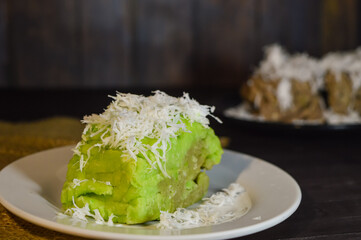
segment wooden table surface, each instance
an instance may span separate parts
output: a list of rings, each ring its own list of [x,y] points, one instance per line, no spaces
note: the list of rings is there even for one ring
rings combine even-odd
[[[230,140],[229,149],[252,155],[273,163],[292,175],[300,185],[302,192],[302,200],[298,209],[292,216],[281,223],[269,229],[241,238],[246,239],[327,239],[333,240],[350,239],[361,239],[361,147],[360,128],[352,127],[341,130],[316,128],[311,131],[305,131],[301,129],[283,128],[273,128],[269,126],[262,128],[258,125],[245,126],[241,122],[224,119],[224,123],[220,125],[213,122],[212,126],[218,136],[227,136]],[[84,114],[99,113],[104,109],[110,101],[107,94],[114,94],[116,90],[0,90],[0,99],[1,105],[0,120],[15,121],[28,121],[53,116],[71,116],[81,118]],[[222,118],[222,111],[227,107],[237,104],[239,100],[236,89],[185,89],[202,104],[214,105],[218,108],[216,114]],[[149,94],[150,89],[118,89],[119,91]],[[181,95],[183,89],[165,89],[170,95]]]

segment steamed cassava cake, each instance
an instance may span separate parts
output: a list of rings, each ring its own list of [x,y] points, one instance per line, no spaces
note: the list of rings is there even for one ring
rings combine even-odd
[[[209,169],[220,162],[222,151],[219,140],[212,129],[208,127],[209,123],[207,116],[212,114],[212,108],[200,104],[185,94],[180,98],[171,97],[157,90],[152,96],[147,97],[130,94],[117,94],[104,113],[85,117],[83,121],[86,125],[81,140],[74,150],[74,154],[68,165],[67,177],[62,190],[61,199],[64,210],[71,215],[83,211],[86,216],[92,216],[97,220],[119,223],[135,224],[158,219],[161,211],[172,212],[181,207],[186,207],[200,200],[207,192],[209,180],[203,169]]]

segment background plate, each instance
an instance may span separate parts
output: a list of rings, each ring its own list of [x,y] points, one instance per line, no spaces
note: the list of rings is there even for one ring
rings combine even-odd
[[[71,148],[74,146],[67,146],[37,153],[20,159],[4,168],[0,173],[0,203],[14,214],[32,223],[60,232],[86,237],[106,239],[116,238],[121,239],[169,239],[170,235],[174,239],[222,239],[248,235],[271,227],[281,222],[290,216],[298,208],[301,198],[301,191],[295,180],[284,171],[273,165],[257,158],[231,151],[225,150],[221,163],[208,172],[210,180],[209,196],[236,181],[246,188],[253,202],[253,207],[245,216],[232,222],[206,227],[178,230],[165,230],[157,229],[154,224],[134,225],[122,227],[112,227],[96,224],[92,221],[86,222],[73,222],[71,217],[59,218],[57,213],[61,207],[60,198],[61,188],[66,176],[67,164],[72,155]]]
[[[335,132],[346,133],[351,133],[357,131],[357,132],[361,131],[361,124],[290,124],[286,123],[265,121],[255,120],[236,118],[230,117],[223,114],[222,119],[226,122],[230,124],[250,129],[272,131],[277,131],[308,132],[312,133],[316,132],[318,133],[322,132],[327,133]]]

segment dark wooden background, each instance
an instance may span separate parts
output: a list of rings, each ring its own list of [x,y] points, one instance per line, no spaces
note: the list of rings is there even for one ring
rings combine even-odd
[[[78,88],[99,87],[106,88],[129,87],[173,87],[194,86],[239,87],[240,83],[247,78],[262,56],[262,46],[278,41],[292,52],[299,51],[306,51],[315,56],[320,56],[328,51],[353,49],[361,44],[360,23],[360,3],[356,0],[184,0],[12,0],[0,0],[0,88],[30,87],[57,88]]]

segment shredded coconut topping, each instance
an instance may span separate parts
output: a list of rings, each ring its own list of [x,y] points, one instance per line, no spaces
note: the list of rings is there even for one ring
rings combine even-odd
[[[268,79],[285,79],[289,80],[296,79],[300,81],[307,81],[312,82],[319,73],[317,66],[317,60],[311,57],[306,54],[301,54],[289,55],[283,48],[278,45],[271,45],[265,48],[265,59],[260,63],[260,67],[256,72],[261,75]]]
[[[293,102],[293,98],[291,90],[292,90],[292,87],[291,82],[286,79],[283,78],[278,85],[277,89],[276,94],[279,104],[281,110],[284,111],[291,107]]]
[[[76,178],[73,179],[72,187],[75,188],[79,186],[80,186],[81,183],[89,181],[89,179],[86,179],[80,180]],[[105,182],[96,180],[97,179],[92,178],[92,180],[95,184],[95,182],[103,183],[109,186],[112,186],[110,182],[108,181]]]
[[[352,124],[359,124],[361,121],[361,116],[355,111],[349,110],[347,115],[342,115],[335,113],[332,110],[328,110],[324,112],[324,116],[327,120],[329,124],[334,125],[341,124],[339,123]]]
[[[161,91],[155,91],[153,96],[145,97],[141,95],[118,93],[115,96],[109,96],[114,100],[102,114],[94,114],[90,116],[85,116],[82,122],[87,124],[84,130],[83,135],[91,137],[99,136],[102,141],[88,149],[86,156],[81,155],[79,150],[80,144],[74,149],[74,153],[80,155],[80,170],[82,170],[90,157],[92,148],[106,148],[119,149],[136,161],[138,154],[145,158],[153,169],[157,168],[162,172],[164,176],[169,177],[165,169],[166,153],[171,147],[171,143],[170,139],[178,136],[181,131],[188,131],[183,120],[184,119],[190,123],[197,122],[201,124],[205,127],[209,127],[209,122],[208,115],[221,122],[218,118],[212,115],[216,108],[205,105],[201,105],[195,100],[190,98],[188,93],[184,93],[181,98],[172,97]],[[153,139],[156,141],[149,144],[143,142],[148,139]],[[154,155],[150,157],[146,154],[149,150]]]
[[[173,213],[161,212],[160,219],[159,228],[166,229],[174,229],[191,228],[223,223],[234,220],[246,214],[251,207],[252,203],[247,193],[243,187],[236,183],[232,183],[227,189],[223,189],[223,192],[218,192],[214,194],[209,198],[202,199],[204,202],[195,209],[189,209],[179,208]]]
[[[75,178],[73,180],[73,186],[71,187],[75,188],[79,186],[80,186],[81,183],[89,180],[87,179],[80,180]]]
[[[98,209],[94,209],[93,212],[95,213],[92,213],[89,207],[89,205],[87,202],[82,208],[78,207],[76,203],[75,202],[74,197],[73,195],[72,199],[74,207],[72,208],[67,209],[64,213],[64,214],[71,215],[73,219],[77,221],[80,220],[85,222],[89,222],[88,221],[87,217],[90,217],[94,219],[96,224],[106,225],[111,226],[124,226],[121,224],[114,224],[112,220],[115,216],[114,214],[111,214],[108,219],[108,221],[105,221],[103,217],[101,215]]]

